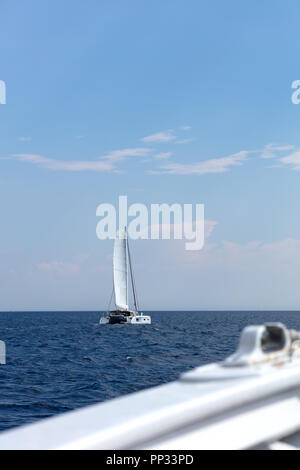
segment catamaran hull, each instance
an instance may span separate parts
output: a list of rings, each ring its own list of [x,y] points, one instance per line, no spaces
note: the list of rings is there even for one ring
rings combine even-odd
[[[103,316],[100,320],[100,324],[131,324],[138,325],[147,324],[151,324],[151,317],[147,315],[137,315],[133,316],[117,315],[106,315],[108,316]]]
[[[140,315],[138,316],[132,317],[131,322],[129,323],[134,324],[140,324],[138,325],[145,324],[151,324],[151,317],[146,315]]]

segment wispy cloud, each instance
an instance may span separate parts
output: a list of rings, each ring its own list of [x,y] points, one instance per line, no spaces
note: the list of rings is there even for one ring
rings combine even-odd
[[[249,150],[244,150],[229,156],[225,157],[210,159],[194,163],[185,163],[171,162],[163,165],[157,170],[150,171],[151,174],[195,175],[202,175],[212,173],[223,173],[228,171],[232,167],[242,165],[250,154],[255,154],[263,159],[276,159],[277,163],[271,166],[274,167],[282,167],[284,163],[291,166],[293,170],[300,170],[300,150],[295,150],[289,156],[281,157],[282,153],[295,149],[295,145],[283,145],[271,143],[264,146],[263,149]],[[182,140],[176,140],[176,144],[186,143],[195,139],[184,139]]]
[[[59,171],[74,171],[72,172],[81,171],[112,171],[116,168],[111,162],[103,161],[61,161],[33,154],[17,154],[12,156],[21,161],[31,163],[47,169]]]
[[[282,168],[283,166],[287,166],[291,169],[296,171],[300,171],[300,150],[293,145],[285,145],[271,144],[267,144],[264,148],[260,156],[266,159],[276,158],[276,162],[267,168]],[[291,150],[292,152],[282,157],[282,152],[286,152]]]
[[[174,135],[172,130],[167,130],[169,131],[164,131],[144,137],[140,140],[146,143],[157,143],[174,141],[176,138],[176,136]]]
[[[260,156],[265,159],[275,158],[278,156],[278,152],[293,150],[295,146],[291,145],[280,145],[271,143],[266,145],[265,145]]]
[[[74,256],[72,262],[70,263],[56,260],[48,262],[43,262],[36,265],[36,268],[40,271],[51,274],[73,275],[79,273],[82,266],[89,257],[89,253],[79,253],[78,255]]]
[[[194,138],[188,138],[186,139],[176,140],[175,144],[185,144],[196,141],[198,139]]]
[[[187,131],[191,129],[193,127],[189,126],[185,125],[187,126],[181,126],[180,129],[186,131]]]
[[[28,136],[27,137],[25,136],[21,136],[23,137],[19,137],[18,140],[24,142],[29,142],[33,139],[32,138]]]
[[[237,153],[226,157],[207,160],[201,162],[185,164],[177,163],[171,163],[161,166],[159,170],[151,173],[171,174],[176,175],[201,175],[211,173],[223,173],[229,170],[230,167],[237,166],[241,165],[247,158],[248,154],[253,153],[250,151],[241,151]]]
[[[153,150],[146,148],[129,148],[127,149],[111,151],[103,157],[104,160],[113,161],[118,161],[126,159],[128,157],[144,157],[148,155]]]
[[[75,274],[79,273],[80,269],[80,267],[78,264],[66,263],[58,261],[54,261],[47,263],[43,263],[37,264],[37,269],[44,272],[51,273],[55,273],[67,275],[71,274]]]
[[[167,159],[171,157],[172,156],[172,152],[161,152],[163,153],[159,153],[154,156],[155,159]]]
[[[231,167],[242,165],[247,158],[249,154],[254,154],[263,159],[272,159],[276,161],[271,167],[278,167],[288,165],[294,170],[300,170],[300,150],[295,149],[295,145],[283,145],[271,143],[266,145],[262,149],[250,150],[252,151],[244,150],[226,157],[216,158],[190,163],[166,162],[157,169],[149,172],[153,174],[194,175],[202,175],[212,173],[223,173],[229,171]],[[160,152],[155,154],[153,149],[145,147],[135,147],[110,151],[95,160],[58,160],[37,154],[15,154],[10,157],[18,160],[36,165],[49,170],[58,171],[81,172],[81,171],[104,172],[121,172],[117,163],[133,157],[140,157],[144,158],[143,162],[152,161],[144,157],[150,157],[156,160],[167,160],[172,156],[172,152]],[[183,144],[196,140],[193,138],[178,140],[171,129],[140,139],[146,142],[163,142],[174,141],[175,144]],[[283,156],[284,152],[294,151],[288,155]],[[31,138],[23,138],[24,142]],[[3,156],[3,160],[8,159]]]
[[[290,155],[280,158],[280,162],[286,165],[289,165],[293,171],[294,170],[299,171],[300,169],[300,150],[293,151]]]
[[[116,162],[123,160],[129,157],[137,157],[135,156],[143,157],[153,150],[144,148],[134,148],[130,149],[126,149],[113,151],[105,155],[101,159],[93,161],[65,161],[57,160],[34,154],[16,154],[12,157],[25,162],[37,165],[44,168],[57,171],[74,171],[72,172],[88,171],[103,172],[116,171]]]
[[[200,257],[189,258],[192,263],[200,263],[212,267],[217,266],[219,267],[223,265],[227,270],[231,268],[236,268],[240,270],[241,266],[246,266],[249,270],[251,266],[256,265],[265,268],[267,264],[271,263],[271,266],[286,266],[290,269],[291,265],[295,265],[298,270],[300,255],[300,240],[291,238],[287,238],[282,240],[274,242],[266,243],[256,240],[248,242],[244,244],[239,244],[235,242],[225,241],[219,244],[212,245],[208,245],[199,253]],[[185,252],[179,255],[184,256]],[[260,270],[256,270],[258,273]]]

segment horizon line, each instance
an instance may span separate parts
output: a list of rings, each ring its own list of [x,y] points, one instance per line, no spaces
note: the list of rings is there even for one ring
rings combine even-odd
[[[276,312],[280,313],[289,312],[299,312],[300,314],[300,310],[290,309],[281,310],[271,309],[203,309],[199,310],[195,309],[190,310],[184,309],[185,310],[179,309],[180,310],[172,309],[168,309],[158,310],[154,309],[150,310],[142,309],[138,311],[157,313],[162,312],[187,312],[185,313],[192,312]],[[107,312],[107,309],[101,310],[68,310],[61,309],[51,310],[31,310],[25,309],[27,310],[0,310],[0,314],[3,313],[59,313],[57,312],[64,313],[100,313]]]

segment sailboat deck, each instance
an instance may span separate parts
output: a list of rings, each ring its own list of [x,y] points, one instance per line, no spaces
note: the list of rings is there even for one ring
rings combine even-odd
[[[109,312],[110,315],[120,315],[129,316],[136,315],[139,313],[131,310],[114,310]]]

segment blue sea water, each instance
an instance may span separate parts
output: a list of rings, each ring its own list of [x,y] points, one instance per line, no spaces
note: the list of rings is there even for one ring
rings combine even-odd
[[[99,325],[100,312],[0,312],[0,339],[6,341],[7,353],[7,364],[0,366],[0,430],[3,430],[139,390],[174,380],[182,372],[206,363],[223,359],[235,350],[241,330],[249,324],[258,324],[268,321],[283,321],[288,327],[300,329],[300,312],[205,312],[149,312],[152,316],[152,326],[110,325]]]

